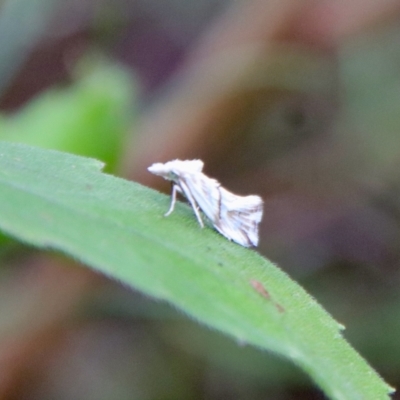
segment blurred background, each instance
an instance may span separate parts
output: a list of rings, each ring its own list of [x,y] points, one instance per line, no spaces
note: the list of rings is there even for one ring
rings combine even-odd
[[[202,158],[205,162],[205,172],[237,194],[260,194],[265,202],[259,251],[278,264],[311,293],[346,328],[345,337],[393,387],[400,386],[400,8],[397,0],[185,0],[4,0],[0,2],[0,138],[99,158],[107,163],[106,171],[168,192],[168,187],[145,170],[149,164],[179,158]],[[38,252],[0,236],[0,400],[199,399],[215,400],[232,399],[323,399],[306,376],[283,360],[240,345],[187,319],[176,310],[120,286],[55,253]]]

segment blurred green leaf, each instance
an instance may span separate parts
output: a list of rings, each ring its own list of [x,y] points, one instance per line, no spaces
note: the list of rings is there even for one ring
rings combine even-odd
[[[387,399],[391,389],[345,341],[340,332],[340,326],[299,286],[278,268],[255,252],[228,241],[212,229],[200,229],[188,206],[179,204],[173,216],[164,219],[163,214],[168,206],[169,198],[148,188],[104,174],[99,171],[102,166],[100,162],[71,155],[4,142],[0,144],[0,226],[5,232],[33,245],[60,250],[86,263],[98,271],[157,298],[170,302],[197,320],[234,337],[238,342],[269,350],[287,358],[306,371],[331,399]]]
[[[118,66],[104,61],[84,60],[79,67],[77,80],[71,86],[50,89],[35,98],[22,109],[10,117],[0,116],[0,139],[69,152],[76,154],[93,157],[104,161],[108,172],[115,171],[121,155],[127,132],[132,121],[132,102],[134,90],[132,79],[125,70]]]

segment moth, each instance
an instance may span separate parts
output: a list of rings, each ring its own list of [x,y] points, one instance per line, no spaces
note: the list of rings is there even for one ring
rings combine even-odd
[[[208,177],[202,172],[204,164],[201,160],[177,160],[164,163],[156,163],[147,168],[150,172],[172,182],[171,205],[165,216],[169,215],[173,212],[176,201],[177,193],[183,194],[189,202],[202,229],[204,224],[200,213],[200,209],[211,222],[217,231],[229,239],[245,247],[257,246],[259,241],[258,226],[262,218],[263,210],[263,202],[261,197],[255,195],[243,196],[236,195],[223,188],[217,180]]]

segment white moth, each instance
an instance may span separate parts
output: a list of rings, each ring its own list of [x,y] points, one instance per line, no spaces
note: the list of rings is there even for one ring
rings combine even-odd
[[[238,196],[224,189],[217,180],[207,177],[202,171],[204,163],[200,160],[174,160],[166,163],[156,163],[147,168],[150,172],[172,182],[171,205],[165,216],[170,215],[174,209],[176,201],[177,192],[183,194],[188,200],[191,205],[201,227],[205,227],[199,209],[209,218],[216,230],[230,240],[232,240],[245,247],[258,246],[258,226],[262,218],[263,208],[263,200],[257,195],[243,196]]]

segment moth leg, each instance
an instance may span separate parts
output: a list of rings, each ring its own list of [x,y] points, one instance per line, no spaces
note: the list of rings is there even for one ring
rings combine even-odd
[[[203,227],[204,229],[204,224],[201,217],[197,204],[190,191],[185,184],[186,188],[186,191],[184,186],[183,188],[184,192],[192,207],[198,221],[202,229]]]
[[[201,228],[204,228],[204,224],[201,217],[199,210],[197,206],[194,206],[192,205],[193,208],[197,219]]]
[[[177,194],[178,191],[181,192],[180,188],[175,184],[172,184],[171,201],[170,207],[166,213],[163,215],[166,217],[170,215],[173,211],[175,206]]]

